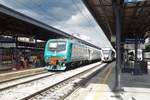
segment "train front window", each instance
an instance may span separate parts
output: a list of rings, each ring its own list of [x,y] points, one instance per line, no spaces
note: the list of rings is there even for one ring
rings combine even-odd
[[[109,52],[109,50],[102,50],[103,54],[108,54]]]
[[[142,55],[142,51],[138,51],[138,55]]]
[[[56,48],[57,48],[57,43],[49,43],[49,48],[53,49]]]
[[[65,51],[66,47],[66,42],[64,41],[53,41],[49,43],[49,45],[48,49],[51,51],[56,51],[60,52],[61,51]]]

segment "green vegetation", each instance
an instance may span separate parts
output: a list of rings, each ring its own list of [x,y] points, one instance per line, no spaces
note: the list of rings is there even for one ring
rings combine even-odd
[[[146,44],[145,47],[146,51],[150,51],[150,44]]]

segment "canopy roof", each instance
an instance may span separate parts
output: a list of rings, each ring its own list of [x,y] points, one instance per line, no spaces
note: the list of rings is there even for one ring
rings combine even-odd
[[[120,9],[121,28],[121,35],[122,41],[126,38],[134,38],[135,34],[136,35],[140,38],[143,38],[146,33],[146,32],[150,30],[150,0],[116,0],[118,8]],[[96,20],[100,27],[101,27],[108,38],[109,39],[111,39],[111,36],[114,35],[115,35],[115,20],[113,8],[113,4],[112,1],[114,0],[83,0],[85,4],[89,10]]]

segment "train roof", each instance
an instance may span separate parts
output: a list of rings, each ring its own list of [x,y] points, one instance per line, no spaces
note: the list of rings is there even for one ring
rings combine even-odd
[[[68,39],[63,38],[65,39],[60,38],[58,39],[49,39],[48,42],[51,41],[67,41]]]
[[[112,50],[112,48],[100,48],[103,50]]]

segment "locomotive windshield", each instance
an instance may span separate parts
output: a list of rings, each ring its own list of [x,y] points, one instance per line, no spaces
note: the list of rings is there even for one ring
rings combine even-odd
[[[48,48],[50,51],[64,51],[66,48],[66,42],[64,41],[53,41],[49,43]]]
[[[103,54],[109,54],[109,50],[102,50]]]

